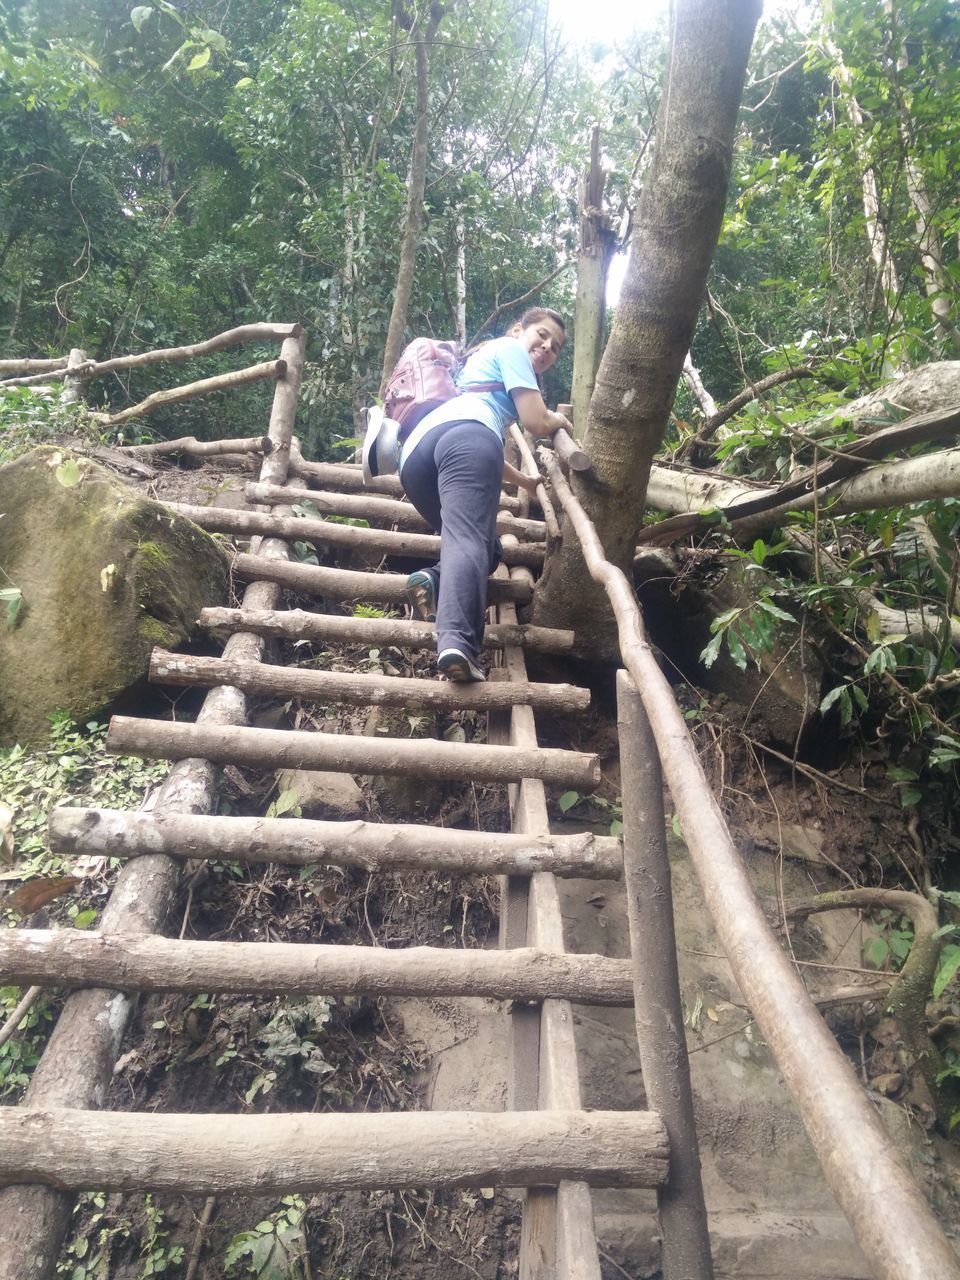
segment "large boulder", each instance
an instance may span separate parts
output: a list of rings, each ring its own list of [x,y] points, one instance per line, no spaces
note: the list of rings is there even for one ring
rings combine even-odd
[[[227,602],[228,560],[218,543],[195,525],[147,498],[89,459],[44,446],[0,468],[0,585],[22,592],[22,605],[13,625],[6,625],[6,611],[0,612],[0,745],[42,739],[49,730],[48,715],[61,708],[84,722],[144,676],[152,646],[177,647],[194,629],[200,607]]]

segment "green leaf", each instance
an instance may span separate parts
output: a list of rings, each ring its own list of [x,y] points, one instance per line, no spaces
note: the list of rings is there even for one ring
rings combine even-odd
[[[725,611],[712,620],[710,627],[711,632],[715,633],[725,627],[741,614],[742,609],[738,607],[734,607]]]
[[[188,72],[198,71],[204,67],[210,62],[211,56],[211,48],[208,45],[190,60],[186,68]]]
[[[237,81],[234,86],[235,89],[244,89],[253,84],[254,82],[252,78],[246,75]]]
[[[747,657],[745,649],[740,637],[731,626],[726,633],[729,653],[731,658],[738,667],[742,670],[746,670],[747,662]]]
[[[619,819],[613,819],[610,824],[610,835],[614,837],[618,837],[622,836],[624,828],[623,822]]]
[[[879,935],[873,935],[865,941],[862,950],[863,959],[866,963],[878,969],[882,967],[889,954],[889,947],[885,939]]]
[[[943,948],[940,965],[933,986],[932,993],[934,998],[938,998],[960,969],[960,945],[952,944]]]
[[[139,5],[132,9],[130,19],[137,32],[141,32],[145,24],[153,14],[153,7],[149,5]]]
[[[64,487],[70,488],[76,486],[80,480],[80,472],[76,459],[70,458],[59,465],[55,470],[55,476],[58,482]]]
[[[297,808],[299,801],[298,792],[294,789],[286,789],[281,792],[272,806],[274,816],[278,817]]]
[[[763,610],[774,617],[787,622],[796,624],[796,619],[787,611],[775,605],[767,599],[761,599],[757,601],[757,607]]]
[[[703,663],[705,667],[710,668],[716,660],[719,655],[722,638],[722,632],[718,632],[700,654],[700,659]]]
[[[822,714],[827,712],[838,700],[846,690],[846,685],[840,685],[835,687],[827,693],[821,701],[819,709]]]
[[[576,791],[567,791],[560,796],[558,803],[561,812],[566,813],[580,802],[582,796]]]
[[[23,603],[22,591],[16,587],[0,588],[0,607],[6,604],[6,627],[11,630],[15,627],[21,611]]]
[[[767,547],[765,543],[762,539],[757,539],[754,543],[752,549],[753,560],[759,565],[763,564],[767,556]]]

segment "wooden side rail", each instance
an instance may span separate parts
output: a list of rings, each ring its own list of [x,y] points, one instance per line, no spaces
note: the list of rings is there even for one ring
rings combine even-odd
[[[564,477],[557,461],[544,449],[539,450],[560,501],[580,541],[589,573],[608,593],[619,631],[621,654],[647,714],[686,843],[716,929],[736,979],[796,1103],[827,1180],[877,1276],[887,1280],[960,1280],[960,1261],[795,970],[768,925],[705,774],[674,696],[647,642],[635,593],[624,573],[606,560],[597,532]]]

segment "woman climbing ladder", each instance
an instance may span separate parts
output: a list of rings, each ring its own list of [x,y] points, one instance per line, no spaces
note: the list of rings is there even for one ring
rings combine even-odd
[[[400,454],[400,480],[413,505],[442,537],[439,564],[409,576],[406,593],[416,617],[437,623],[438,669],[451,681],[464,682],[486,679],[478,664],[486,608],[487,580],[500,559],[496,520],[502,481],[518,484],[533,495],[538,481],[523,475],[504,460],[504,435],[514,419],[535,436],[548,436],[571,425],[565,417],[545,407],[538,378],[555,363],[565,340],[565,325],[558,313],[540,307],[526,311],[506,336],[483,344],[469,357],[458,379],[461,394],[428,414],[409,435]],[[503,389],[470,392],[471,385],[498,383]]]

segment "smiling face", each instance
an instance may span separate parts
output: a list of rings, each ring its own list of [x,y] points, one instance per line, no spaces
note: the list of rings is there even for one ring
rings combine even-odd
[[[547,371],[556,361],[564,344],[565,338],[564,330],[556,321],[549,317],[544,317],[522,328],[518,325],[514,326],[513,334],[521,343],[530,355],[534,370],[539,375]]]

